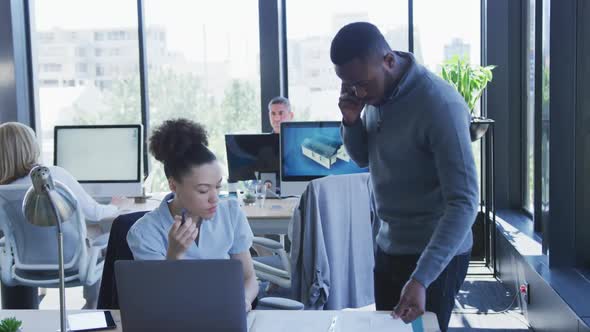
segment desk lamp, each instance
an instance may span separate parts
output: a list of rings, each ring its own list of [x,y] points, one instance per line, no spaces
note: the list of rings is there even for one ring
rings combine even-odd
[[[68,331],[66,320],[65,297],[65,285],[62,223],[70,218],[74,212],[76,201],[69,192],[60,188],[61,184],[55,185],[48,168],[44,166],[37,166],[32,169],[30,175],[33,186],[27,191],[24,198],[22,207],[24,215],[28,222],[36,226],[56,226],[58,246],[59,272],[60,316],[60,323],[61,331]]]

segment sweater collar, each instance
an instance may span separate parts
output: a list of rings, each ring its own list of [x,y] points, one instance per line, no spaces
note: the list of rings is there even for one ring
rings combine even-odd
[[[403,58],[408,61],[408,67],[396,87],[389,96],[383,105],[389,104],[405,95],[413,89],[416,85],[419,79],[423,73],[423,68],[417,63],[415,58],[412,53],[397,51],[393,51],[396,55]]]

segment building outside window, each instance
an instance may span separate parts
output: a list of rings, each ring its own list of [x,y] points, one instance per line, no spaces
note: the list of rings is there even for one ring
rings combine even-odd
[[[377,25],[393,49],[404,51],[408,51],[408,0],[385,1],[381,0],[369,0],[361,2],[348,0],[342,1],[333,0],[325,1],[300,0],[300,1],[286,1],[286,21],[288,64],[288,93],[295,116],[295,120],[301,121],[310,120],[341,120],[341,114],[337,105],[340,92],[340,81],[334,71],[334,67],[331,62],[329,53],[331,41],[339,29],[349,23],[360,21],[368,21]]]

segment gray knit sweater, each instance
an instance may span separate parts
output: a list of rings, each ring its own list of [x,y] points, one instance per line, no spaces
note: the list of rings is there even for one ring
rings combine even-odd
[[[352,159],[363,167],[369,166],[374,188],[378,215],[384,221],[377,237],[377,242],[381,249],[389,254],[421,254],[420,258],[412,277],[427,287],[436,279],[454,256],[468,252],[472,245],[471,227],[477,213],[479,190],[469,132],[470,115],[465,102],[453,87],[418,63],[410,53],[396,53],[409,61],[409,68],[388,100],[379,107],[367,106],[360,120],[349,126],[342,126],[343,141]]]

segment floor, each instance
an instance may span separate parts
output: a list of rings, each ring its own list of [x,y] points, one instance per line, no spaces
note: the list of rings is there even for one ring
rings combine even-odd
[[[486,276],[470,276],[464,283],[456,299],[456,307],[450,321],[449,327],[449,331],[455,332],[472,331],[498,331],[513,332],[532,331],[529,327],[524,316],[522,315],[518,306],[518,301],[515,297],[513,292],[509,292],[502,283],[492,277]]]

